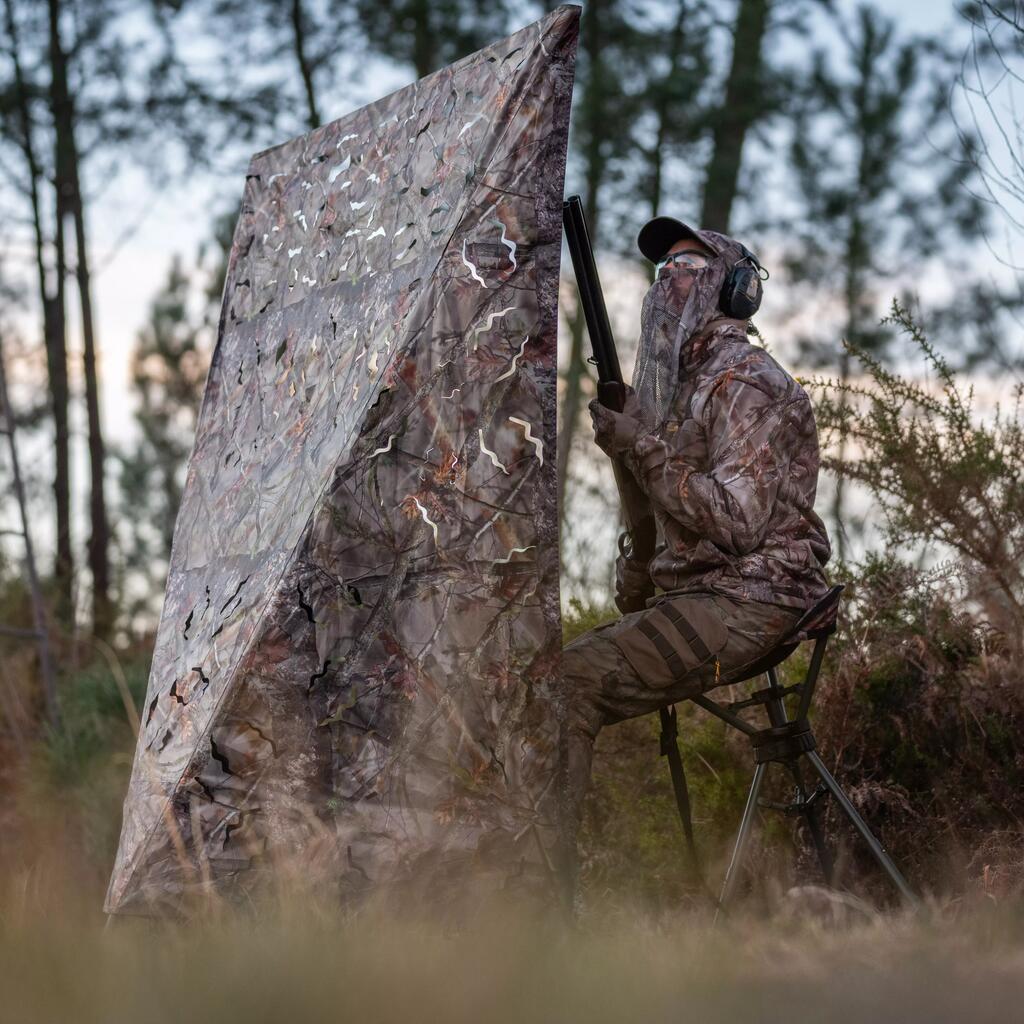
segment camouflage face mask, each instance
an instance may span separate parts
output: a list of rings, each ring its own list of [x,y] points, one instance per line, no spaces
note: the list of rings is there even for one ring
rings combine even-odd
[[[645,296],[642,308],[640,338],[632,385],[645,412],[644,423],[651,429],[659,429],[670,414],[679,383],[680,356],[686,344],[713,320],[724,315],[719,308],[719,297],[729,270],[743,255],[742,246],[731,238],[714,232],[703,232],[719,252],[709,259],[705,267],[695,269],[670,266],[662,271]]]

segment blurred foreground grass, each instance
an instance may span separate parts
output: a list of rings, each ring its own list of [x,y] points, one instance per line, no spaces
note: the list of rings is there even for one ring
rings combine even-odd
[[[627,722],[601,733],[582,840],[584,913],[578,922],[525,920],[521,908],[483,909],[457,929],[418,917],[413,907],[390,915],[371,909],[348,914],[283,887],[272,904],[243,911],[219,907],[186,925],[119,919],[107,926],[100,908],[112,861],[134,740],[122,694],[142,702],[149,652],[141,649],[123,655],[118,686],[107,661],[92,660],[64,681],[65,720],[61,735],[35,739],[10,721],[0,753],[0,1023],[158,1024],[174,1021],[465,1021],[980,1022],[1017,1020],[1024,991],[1024,886],[1020,885],[1019,829],[985,820],[985,843],[963,840],[972,819],[951,814],[949,793],[970,795],[989,816],[1016,786],[1012,754],[997,748],[974,774],[963,748],[913,761],[912,807],[922,807],[928,787],[947,798],[928,819],[892,818],[893,801],[864,803],[916,885],[935,894],[922,918],[824,900],[812,890],[787,891],[796,880],[815,878],[787,820],[766,814],[759,829],[750,888],[737,915],[714,930],[707,905],[686,875],[670,788],[653,717]],[[751,772],[749,752],[715,721],[680,708],[701,847],[713,887],[721,877]],[[907,708],[926,706],[905,670],[874,659],[868,683],[852,687],[872,730],[850,729],[848,748],[870,765],[852,740],[885,738],[905,716],[895,699],[908,691]],[[872,866],[860,871],[841,832],[833,834],[852,889],[886,906],[892,894]],[[996,668],[962,678],[1006,705]],[[605,617],[599,610],[568,620],[569,631],[590,627]],[[849,706],[834,696],[823,706],[833,718]],[[856,781],[858,762],[846,759],[842,779]],[[1004,716],[996,721],[1013,738],[1017,720]],[[941,690],[935,706],[962,707]],[[957,766],[958,775],[937,773],[944,762]],[[929,667],[925,682],[947,678]],[[962,846],[971,858],[952,856]]]
[[[1024,980],[1020,909],[976,909],[950,917],[950,910],[920,922],[897,916],[835,927],[793,918],[780,908],[773,916],[734,920],[713,931],[706,915],[592,918],[572,928],[557,922],[523,921],[510,912],[481,919],[454,933],[415,919],[385,918],[369,913],[334,919],[321,908],[295,903],[269,915],[233,917],[185,926],[119,920],[109,929],[71,914],[9,916],[0,927],[0,985],[3,1019],[21,1024],[215,1021],[219,1024],[321,1020],[383,1022],[548,1021],[841,1022],[1004,1022],[1017,1019]]]

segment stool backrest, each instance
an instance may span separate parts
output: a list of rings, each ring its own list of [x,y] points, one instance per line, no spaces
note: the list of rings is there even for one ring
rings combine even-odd
[[[829,589],[824,596],[804,613],[781,643],[797,643],[830,635],[836,631],[839,603],[845,585],[836,585]]]

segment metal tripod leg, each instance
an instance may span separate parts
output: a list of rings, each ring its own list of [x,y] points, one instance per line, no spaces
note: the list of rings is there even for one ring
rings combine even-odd
[[[920,902],[892,860],[843,791],[815,751],[809,751],[806,755],[830,792],[867,845],[875,859],[890,878],[908,904],[916,909],[920,906]]]
[[[801,811],[811,836],[826,885],[832,886],[834,865],[831,853],[826,843],[817,808],[814,803],[810,803],[801,770],[798,762],[791,762],[787,766],[796,784],[798,796],[801,803]]]
[[[762,763],[757,765],[755,771],[738,834],[724,882],[715,918],[716,922],[720,913],[728,908],[733,896],[738,881],[757,810],[759,795],[767,765]]]

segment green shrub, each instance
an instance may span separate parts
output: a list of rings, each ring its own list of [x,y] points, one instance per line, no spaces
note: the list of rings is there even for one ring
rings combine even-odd
[[[55,733],[44,728],[21,768],[20,783],[15,798],[28,828],[53,825],[54,818],[59,820],[62,841],[71,845],[80,870],[101,895],[113,861],[120,827],[121,811],[136,739],[115,673],[120,671],[136,708],[142,705],[149,668],[149,651],[135,651],[116,661],[116,667],[99,654],[76,672],[63,674],[59,681],[62,715],[60,727]]]

